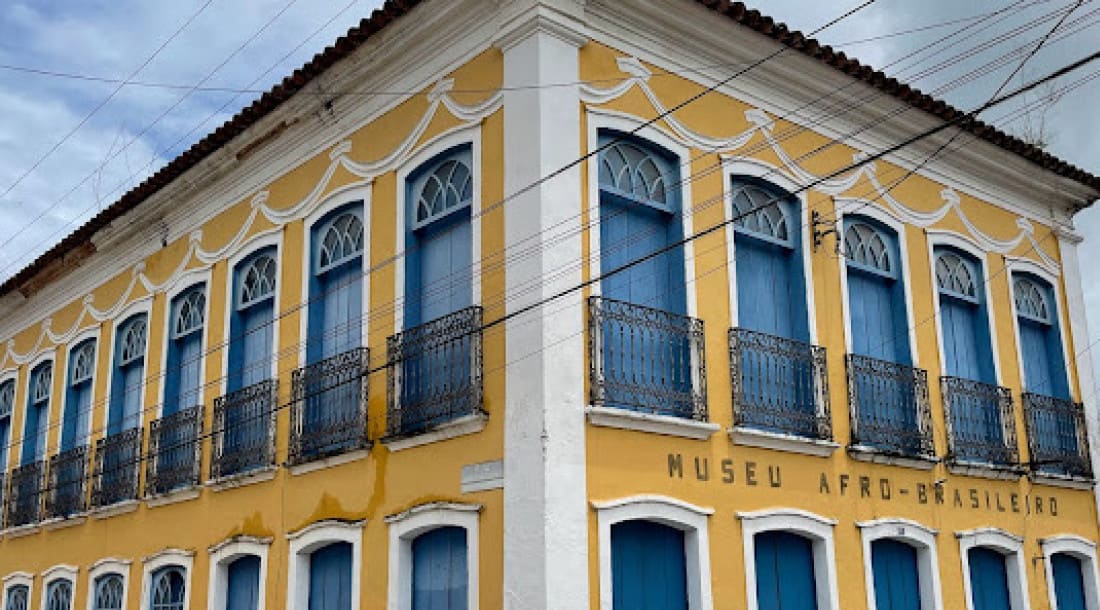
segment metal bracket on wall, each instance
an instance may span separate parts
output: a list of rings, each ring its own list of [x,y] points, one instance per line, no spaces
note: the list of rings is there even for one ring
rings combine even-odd
[[[811,218],[813,241],[813,249],[815,253],[823,243],[825,237],[831,234],[835,236],[839,236],[839,234],[835,220],[827,220],[817,211],[811,211]],[[839,240],[835,247],[839,253]]]

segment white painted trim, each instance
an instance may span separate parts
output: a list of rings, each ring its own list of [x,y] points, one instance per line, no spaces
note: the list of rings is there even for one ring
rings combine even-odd
[[[1092,490],[1096,484],[1095,479],[1084,477],[1063,475],[1055,473],[1048,473],[1032,472],[1028,475],[1033,484],[1070,489],[1085,490]]]
[[[1010,602],[1012,607],[1004,610],[1030,610],[1023,544],[1023,538],[996,528],[980,528],[972,530],[956,532],[959,544],[962,574],[966,600],[966,610],[974,610],[968,554],[971,549],[977,547],[989,548],[1005,555]]]
[[[321,459],[288,466],[288,470],[291,476],[297,476],[345,464],[369,457],[371,448],[370,443],[368,446],[359,450],[338,454]]]
[[[1055,322],[1062,353],[1066,386],[1072,397],[1072,380],[1069,376],[1070,356],[1067,339],[1066,319],[1063,315],[1064,309],[1061,296],[1061,285],[1060,278],[1034,262],[1024,258],[1005,256],[1005,262],[1008,278],[1009,302],[1021,390],[1026,392],[1027,384],[1026,373],[1022,351],[1018,313],[1015,300],[1015,286],[1014,277],[1017,272],[1034,275],[1048,284],[1053,298],[1051,319]]]
[[[881,539],[890,539],[906,543],[917,551],[919,592],[921,610],[944,610],[943,605],[936,540],[938,532],[917,522],[900,518],[882,518],[871,521],[856,523],[861,532],[865,581],[866,585],[868,610],[878,610],[875,593],[872,557],[872,542]]]
[[[88,568],[86,610],[95,610],[96,582],[99,578],[115,573],[121,577],[123,586],[122,598],[123,602],[123,608],[125,608],[129,593],[129,586],[131,562],[127,560],[111,558],[98,560]]]
[[[479,515],[482,505],[436,502],[416,506],[401,513],[384,518],[389,530],[389,569],[387,604],[388,610],[412,610],[413,541],[420,535],[442,527],[458,527],[466,530],[467,550],[468,591],[467,604],[469,610],[479,610]]]
[[[95,355],[93,363],[92,376],[89,381],[91,394],[86,429],[83,433],[83,442],[77,442],[74,446],[86,445],[90,446],[94,428],[93,415],[97,406],[96,384],[99,374],[99,365],[102,354],[102,342],[100,338],[100,327],[97,325],[83,330],[72,339],[66,347],[65,358],[65,373],[61,395],[61,407],[58,420],[61,424],[58,428],[57,435],[58,439],[57,446],[60,452],[61,438],[64,428],[64,420],[68,397],[68,388],[71,384],[73,350],[88,340],[92,340],[94,344]]]
[[[482,165],[482,136],[480,123],[472,123],[458,126],[435,136],[402,162],[397,169],[395,201],[395,250],[398,254],[394,260],[394,305],[393,312],[394,322],[393,333],[404,331],[405,293],[405,265],[406,237],[408,229],[406,215],[408,203],[406,199],[408,178],[434,157],[452,148],[469,145],[471,149],[471,169],[474,186],[470,209],[471,221],[471,302],[475,305],[481,304],[482,222],[482,191],[485,187],[485,176]]]
[[[389,451],[394,452],[470,435],[480,432],[485,428],[488,420],[488,415],[478,412],[455,419],[438,425],[427,431],[410,436],[401,437],[385,438],[381,441]]]
[[[236,304],[235,284],[237,267],[242,261],[266,248],[274,248],[274,256],[277,266],[272,308],[272,352],[270,356],[270,379],[277,378],[279,370],[279,332],[281,325],[281,293],[283,285],[283,275],[287,269],[283,256],[284,252],[283,241],[284,225],[256,235],[246,245],[242,245],[233,256],[227,259],[222,342],[221,353],[221,373],[219,384],[219,394],[226,395],[229,370],[230,343],[233,336],[233,331],[231,322]]]
[[[360,608],[360,589],[361,575],[363,571],[362,542],[366,520],[351,522],[324,520],[309,525],[302,529],[286,534],[289,544],[289,552],[286,606],[292,608],[308,608],[310,577],[310,557],[312,553],[331,543],[344,542],[352,544],[351,587],[351,609]]]
[[[67,581],[70,586],[70,597],[68,610],[74,610],[76,601],[76,584],[79,568],[71,565],[60,564],[53,566],[42,572],[42,577],[41,602],[40,600],[41,610],[49,610],[47,606],[49,599],[49,589],[50,585],[59,580]]]
[[[756,586],[755,551],[755,538],[757,534],[774,531],[786,531],[805,537],[812,542],[817,604],[818,610],[840,610],[837,577],[837,565],[835,559],[834,532],[836,521],[806,511],[794,509],[774,509],[754,512],[738,512],[737,517],[741,520],[743,541],[747,606],[747,610],[759,610]]]
[[[1081,562],[1086,610],[1100,610],[1100,574],[1098,570],[1096,543],[1081,537],[1073,535],[1060,535],[1040,539],[1040,546],[1043,553],[1043,559],[1050,610],[1059,610],[1056,597],[1055,585],[1052,562],[1052,556],[1057,553],[1062,553],[1072,556]]]
[[[197,394],[200,405],[204,405],[207,388],[206,371],[206,364],[208,356],[210,324],[210,313],[212,306],[211,290],[212,284],[211,267],[186,272],[173,278],[170,288],[165,291],[164,316],[161,339],[160,369],[158,395],[155,420],[162,417],[168,376],[167,359],[172,340],[172,305],[175,298],[184,292],[200,285],[203,286],[205,308],[198,367],[199,371]],[[180,405],[181,411],[193,405]],[[149,372],[147,367],[145,378],[149,379]],[[147,335],[147,351],[150,337]]]
[[[730,428],[727,431],[731,441],[735,445],[747,446],[825,458],[831,456],[841,445],[835,441],[818,439],[754,429],[750,427],[739,426]]]
[[[361,217],[364,233],[364,245],[361,257],[362,291],[361,336],[361,346],[367,346],[370,320],[370,283],[368,273],[370,268],[372,213],[371,197],[373,184],[372,180],[364,180],[341,187],[329,194],[308,213],[303,220],[303,239],[301,277],[301,299],[305,304],[299,313],[299,368],[307,363],[309,309],[311,305],[310,283],[313,273],[313,230],[318,222],[329,213],[343,207],[361,201]]]
[[[590,425],[651,433],[697,440],[707,440],[721,428],[718,424],[697,421],[684,418],[631,411],[624,409],[607,407],[587,406],[585,409]]]
[[[194,556],[194,551],[176,549],[172,548],[160,551],[143,559],[142,566],[142,579],[141,602],[140,608],[146,609],[151,607],[152,582],[152,576],[158,569],[171,566],[176,566],[182,568],[184,575],[185,591],[183,608],[191,608],[191,585]]]
[[[255,610],[266,610],[266,602],[268,559],[268,552],[271,542],[271,538],[261,539],[245,536],[236,536],[209,548],[210,570],[207,603],[209,607],[217,609],[225,608],[228,589],[229,567],[232,562],[245,556],[258,556],[260,561],[257,605]]]
[[[601,610],[613,610],[613,596],[611,532],[612,526],[621,522],[635,520],[652,521],[684,532],[688,610],[713,610],[708,519],[714,513],[713,509],[696,506],[674,498],[656,495],[641,495],[607,501],[592,501],[593,508],[597,511],[598,529],[599,593]]]
[[[29,573],[20,571],[11,573],[3,577],[3,585],[2,598],[0,598],[0,610],[9,610],[7,607],[8,593],[10,589],[20,585],[26,586],[28,590],[27,608],[33,608],[33,593],[34,589],[33,582],[34,576]]]
[[[911,457],[895,455],[880,450],[874,447],[862,445],[851,445],[847,447],[848,456],[854,460],[868,463],[883,464],[926,471],[932,470],[941,460],[937,457],[930,456],[920,457]]]

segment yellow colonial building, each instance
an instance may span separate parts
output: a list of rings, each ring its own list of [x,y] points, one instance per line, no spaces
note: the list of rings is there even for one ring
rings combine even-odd
[[[0,610],[383,610],[735,610],[1100,610],[1094,473],[1098,428],[1073,215],[1100,197],[1100,180],[737,3],[713,0],[392,0],[261,98],[0,286]]]

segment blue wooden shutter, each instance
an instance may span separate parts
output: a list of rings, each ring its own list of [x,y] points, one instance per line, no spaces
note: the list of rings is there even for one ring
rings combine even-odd
[[[816,585],[813,560],[812,542],[806,538],[793,533],[776,531],[757,534],[755,540],[755,557],[757,597],[759,610],[817,610]]]
[[[990,383],[994,382],[992,351],[984,299],[984,284],[978,262],[971,257],[947,248],[937,248],[936,253],[935,273],[939,295],[941,328],[946,372],[950,376]]]
[[[201,399],[201,378],[202,338],[205,321],[206,300],[204,287],[200,286],[188,290],[174,299],[172,306],[169,333],[167,367],[165,383],[165,399],[161,417],[198,405]]]
[[[968,555],[973,606],[973,610],[1006,610],[1011,608],[1007,577],[1006,558],[998,552],[987,548],[976,547],[969,550]]]
[[[309,605],[308,610],[351,610],[352,545],[348,543],[334,543],[314,552],[310,557]]]
[[[412,546],[413,558],[412,610],[468,610],[468,578],[466,530],[458,527],[444,527],[423,534],[415,539]]]
[[[307,359],[312,363],[344,353],[361,345],[363,304],[362,299],[363,257],[365,234],[361,218],[362,206],[357,204],[333,213],[328,220],[323,220],[314,230],[312,236],[312,272]]]
[[[229,369],[227,373],[227,391],[232,392],[266,380],[271,376],[274,302],[277,265],[274,248],[268,248],[245,259],[234,270],[233,311],[230,322]]]
[[[143,314],[132,317],[117,327],[113,359],[114,373],[111,384],[107,429],[109,435],[139,426],[142,398],[147,320]]]
[[[7,467],[8,444],[10,439],[10,417],[0,417],[0,473],[6,473]]]
[[[657,523],[641,520],[620,522],[611,527],[611,555],[614,610],[687,610],[688,605],[684,540],[683,532]]]
[[[15,389],[15,382],[10,380],[0,385],[0,473],[5,473],[7,469],[7,462],[9,450],[8,445],[10,441],[12,414],[14,409]]]
[[[49,400],[52,382],[52,362],[47,362],[39,365],[31,371],[27,411],[27,419],[24,425],[24,435],[21,456],[21,464],[29,464],[43,459],[46,447],[46,436],[48,429],[48,418]]]
[[[902,542],[886,539],[881,539],[873,542],[871,546],[875,597],[877,610],[921,610],[919,575],[916,549]]]
[[[1020,340],[1020,349],[1023,357],[1024,379],[1026,390],[1031,393],[1069,399],[1068,381],[1061,342],[1057,312],[1051,286],[1038,278],[1025,274],[1013,274],[1013,289]]]
[[[233,561],[228,567],[228,580],[226,602],[226,610],[257,610],[260,578],[260,557],[249,555]]]
[[[67,379],[60,450],[65,451],[86,443],[91,407],[92,382],[95,357],[95,342],[90,340],[79,345],[70,351],[68,366],[69,374]]]
[[[1058,553],[1051,556],[1051,561],[1057,606],[1057,610],[1086,610],[1087,606],[1085,597],[1083,564],[1079,559],[1064,553]]]
[[[120,378],[123,396],[119,424],[119,430],[125,430],[139,427],[141,421],[142,399],[142,390],[145,370],[144,361],[138,361],[126,366],[122,371]]]
[[[909,364],[910,358],[904,287],[901,273],[900,254],[896,235],[880,224],[861,218],[848,218],[843,240],[847,274],[849,311],[853,353],[891,362]]]

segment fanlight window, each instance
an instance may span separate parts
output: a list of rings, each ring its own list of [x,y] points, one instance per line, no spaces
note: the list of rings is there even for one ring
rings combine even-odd
[[[600,154],[599,173],[599,183],[601,188],[629,196],[641,201],[656,204],[662,207],[668,207],[670,203],[665,174],[661,167],[666,164],[649,151],[631,142],[621,141],[610,145]]]
[[[184,610],[185,583],[183,573],[180,568],[173,567],[164,569],[155,574],[151,599],[151,610]]]
[[[887,242],[879,230],[865,223],[853,223],[846,229],[844,238],[845,256],[850,261],[887,274],[893,274],[891,257]]]
[[[745,230],[784,242],[791,242],[790,222],[782,205],[782,196],[754,184],[736,184],[732,197],[733,212],[736,216],[734,224]]]
[[[238,298],[239,307],[244,308],[250,305],[266,299],[274,295],[276,283],[277,264],[273,256],[264,254],[251,261],[243,271]]]
[[[90,380],[93,376],[95,356],[95,344],[92,342],[88,342],[76,349],[71,355],[72,360],[71,371],[71,384],[75,385]]]
[[[8,592],[6,610],[28,610],[28,606],[29,588],[24,585],[19,585],[11,588]]]
[[[318,270],[323,271],[357,256],[363,252],[363,223],[354,213],[344,213],[333,220],[323,232],[319,248]]]
[[[179,302],[173,326],[174,330],[174,336],[178,338],[189,334],[202,328],[204,323],[205,308],[206,302],[204,290],[200,289],[195,289],[188,292]]]
[[[47,363],[37,370],[34,375],[32,385],[32,401],[36,403],[43,401],[48,400],[50,395],[50,388],[52,380],[52,363]]]
[[[936,278],[938,287],[942,290],[972,300],[977,300],[977,289],[974,274],[969,263],[959,256],[950,252],[939,254],[936,261]]]
[[[97,579],[95,591],[94,610],[121,610],[123,603],[123,581],[121,576],[117,574],[110,574]]]
[[[14,402],[14,382],[9,381],[0,386],[0,418],[6,417],[11,415],[12,409]]]
[[[144,356],[145,349],[147,325],[144,317],[140,317],[127,324],[123,332],[120,359],[120,364],[125,365],[140,359]]]
[[[1047,324],[1051,322],[1050,310],[1045,293],[1036,282],[1026,278],[1015,278],[1014,283],[1014,296],[1017,314]]]
[[[47,610],[71,610],[72,586],[68,580],[60,580],[51,583],[48,587],[47,596]]]
[[[473,176],[468,166],[460,160],[450,159],[439,164],[437,168],[428,175],[419,195],[416,210],[416,223],[420,224],[433,218],[441,216],[453,210],[462,208],[471,204],[473,193]]]

